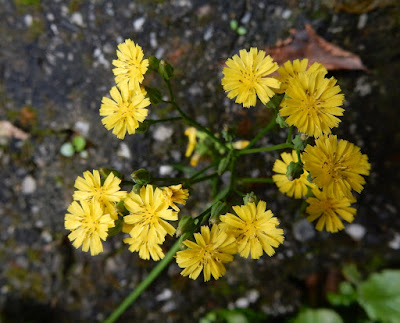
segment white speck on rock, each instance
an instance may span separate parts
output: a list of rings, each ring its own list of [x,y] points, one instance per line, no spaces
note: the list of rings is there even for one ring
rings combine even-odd
[[[171,300],[167,302],[161,307],[161,312],[163,313],[167,313],[173,311],[175,308],[176,310],[176,303],[172,300]]]
[[[400,235],[399,233],[395,233],[394,238],[388,243],[389,247],[396,250],[400,249]]]
[[[358,20],[357,27],[359,30],[364,28],[366,25],[368,19],[368,15],[365,13],[360,15]]]
[[[25,177],[22,182],[22,187],[21,189],[23,194],[32,194],[36,189],[36,182],[34,178],[31,176],[29,175]]]
[[[102,65],[107,68],[111,65],[107,59],[106,60],[103,53],[100,48],[96,48],[93,53],[93,56],[97,59],[97,63],[100,65]]]
[[[84,27],[84,24],[82,14],[78,12],[74,12],[71,16],[71,23],[75,24],[81,27]]]
[[[372,88],[371,84],[367,83],[367,78],[363,76],[359,78],[358,78],[356,82],[356,86],[355,86],[354,90],[356,93],[360,93],[358,94],[363,97],[370,94],[372,92]]]
[[[50,243],[53,239],[51,235],[48,231],[42,231],[41,235],[41,239],[46,243]]]
[[[214,30],[213,27],[208,27],[210,28],[207,28],[203,36],[203,39],[206,41],[210,40],[213,35]]]
[[[141,17],[133,21],[133,26],[134,30],[138,32],[139,31],[141,31],[144,24],[146,20],[146,18],[145,17]]]
[[[75,131],[79,132],[82,136],[87,137],[89,133],[90,125],[88,122],[84,121],[77,121],[74,126]]]
[[[237,308],[248,308],[249,304],[249,302],[247,298],[242,297],[242,298],[237,299],[235,303],[235,304]]]
[[[259,298],[260,294],[258,290],[254,289],[253,289],[249,291],[248,291],[247,295],[247,299],[248,299],[250,303],[255,303]]]
[[[119,148],[117,154],[118,156],[123,158],[130,159],[131,157],[131,153],[129,148],[127,144],[123,142],[119,145]]]
[[[26,26],[30,27],[32,25],[33,19],[31,15],[28,14],[24,16],[24,22]]]
[[[292,11],[288,9],[285,9],[282,13],[282,18],[285,19],[291,18],[290,17],[292,13]]]
[[[294,223],[293,228],[293,233],[296,240],[301,241],[306,241],[312,239],[315,235],[315,230],[311,223],[309,223],[306,219],[302,219]]]
[[[249,11],[247,11],[240,21],[242,24],[246,24],[250,21],[251,17],[251,12]]]
[[[353,240],[357,241],[361,241],[362,239],[365,235],[366,231],[365,227],[359,224],[350,224],[345,227],[345,231]]]
[[[171,290],[169,289],[164,289],[161,293],[156,296],[156,300],[159,301],[163,301],[167,300],[171,298],[173,294]]]
[[[158,141],[165,141],[171,137],[173,133],[173,129],[165,126],[160,126],[154,131],[153,135],[153,139],[154,139]]]
[[[156,39],[156,34],[155,32],[151,32],[150,35],[150,44],[152,48],[157,48],[158,46],[157,37]]]
[[[159,172],[161,176],[163,176],[170,175],[173,171],[173,167],[169,165],[162,165],[161,167],[160,165]]]

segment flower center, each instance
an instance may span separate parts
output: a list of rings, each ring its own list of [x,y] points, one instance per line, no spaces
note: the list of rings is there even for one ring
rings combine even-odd
[[[259,81],[259,76],[258,76],[251,70],[242,70],[242,79],[240,80],[238,80],[248,87],[252,88],[256,87],[255,86]]]
[[[336,159],[336,153],[333,153],[333,156],[327,160],[323,162],[322,167],[322,168],[326,170],[329,175],[336,181],[338,179],[346,179],[347,177],[343,172],[347,170],[349,166],[345,166],[342,157],[337,160]]]

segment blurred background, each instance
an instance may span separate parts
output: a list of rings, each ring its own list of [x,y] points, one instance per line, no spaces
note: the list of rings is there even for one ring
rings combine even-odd
[[[336,290],[343,279],[342,269],[349,264],[356,265],[363,279],[380,270],[400,267],[399,169],[400,165],[399,144],[400,9],[396,0],[283,0],[269,1],[139,0],[135,1],[67,0],[0,0],[0,322],[91,322],[103,320],[156,264],[151,261],[144,261],[128,251],[119,234],[104,242],[104,252],[95,258],[71,246],[64,228],[64,216],[72,198],[74,180],[85,171],[106,167],[115,168],[127,176],[137,168],[147,168],[155,176],[182,176],[171,164],[189,165],[184,156],[186,142],[181,125],[170,123],[152,126],[147,133],[129,136],[122,142],[102,126],[99,114],[100,102],[114,84],[111,61],[116,59],[116,46],[129,37],[142,47],[146,56],[152,55],[165,59],[175,67],[173,86],[182,108],[198,122],[220,132],[226,124],[233,128],[240,139],[250,139],[270,117],[269,111],[260,105],[247,111],[226,98],[220,83],[224,61],[244,48],[256,47],[267,51],[278,61],[305,57],[323,62],[338,81],[345,96],[345,113],[339,128],[333,130],[339,137],[357,144],[370,159],[372,170],[364,190],[357,198],[357,213],[355,221],[338,234],[319,233],[299,214],[299,202],[282,196],[273,185],[250,185],[243,190],[256,192],[280,220],[286,239],[273,258],[265,256],[258,260],[237,259],[228,265],[227,274],[219,280],[206,283],[182,277],[176,263],[171,263],[169,267],[121,318],[120,322],[185,322],[190,317],[197,321],[220,309],[248,309],[273,321],[286,321],[304,307],[330,307],[326,294]],[[244,163],[240,171],[247,176],[271,176],[273,162],[279,154],[254,154]],[[207,185],[199,185],[181,213],[187,215],[199,214],[209,199]],[[150,117],[154,119],[175,115],[168,106],[150,107]],[[260,142],[264,145],[282,142],[287,134],[276,131]],[[79,149],[72,149],[76,136],[85,139]],[[157,85],[158,79],[147,78],[148,84]],[[166,251],[173,242],[171,238],[164,246]]]

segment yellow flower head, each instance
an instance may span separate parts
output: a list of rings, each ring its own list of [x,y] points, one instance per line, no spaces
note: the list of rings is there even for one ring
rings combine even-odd
[[[117,55],[119,59],[113,60],[112,64],[117,68],[112,69],[115,76],[115,82],[119,85],[120,83],[124,83],[128,86],[129,90],[133,90],[137,91],[139,87],[140,83],[142,83],[146,72],[148,68],[149,63],[148,59],[143,59],[144,56],[142,48],[131,40],[127,39],[122,43],[118,45]]]
[[[239,140],[237,141],[232,143],[233,148],[234,148],[239,150],[244,149],[249,145],[250,141],[246,140]]]
[[[181,184],[178,185],[174,185],[167,187],[162,188],[164,195],[165,198],[168,202],[169,206],[173,208],[175,211],[179,212],[179,208],[177,207],[175,203],[183,205],[185,205],[187,200],[189,196],[189,192],[188,189],[183,189]]]
[[[124,202],[126,209],[131,213],[123,218],[126,224],[132,224],[134,225],[129,234],[133,237],[142,241],[148,242],[150,246],[163,243],[167,233],[173,235],[175,231],[175,228],[165,220],[174,221],[178,219],[177,213],[169,209],[169,204],[165,197],[161,189],[157,188],[154,189],[152,185],[147,185],[142,187],[139,195],[133,192],[129,193]]]
[[[139,126],[139,122],[143,122],[147,116],[149,110],[145,108],[150,105],[150,100],[144,96],[143,92],[140,89],[138,92],[129,90],[127,83],[121,83],[118,87],[114,86],[110,91],[111,99],[103,96],[100,112],[100,116],[103,116],[102,122],[107,129],[109,130],[113,129],[113,133],[120,139],[124,139],[127,131],[130,134],[134,134],[136,130]]]
[[[144,241],[135,237],[131,237],[123,240],[126,243],[130,245],[128,249],[132,252],[138,252],[141,259],[148,260],[151,258],[155,261],[157,261],[164,258],[164,254],[159,244],[151,245],[148,241]]]
[[[307,58],[301,60],[301,61],[297,59],[292,62],[290,61],[285,62],[283,66],[280,66],[277,72],[281,75],[274,78],[278,79],[281,83],[280,88],[273,90],[277,93],[283,93],[287,90],[290,80],[298,75],[299,73],[307,71],[311,72],[323,72],[323,76],[327,74],[327,70],[320,64],[316,62],[311,65],[307,70],[308,62]]]
[[[190,157],[192,154],[197,144],[197,140],[196,136],[197,132],[196,128],[192,127],[190,127],[186,129],[184,133],[188,138],[188,145],[185,153],[185,157]]]
[[[243,104],[243,107],[247,107],[255,106],[257,95],[263,104],[266,104],[275,93],[271,88],[279,88],[281,82],[276,79],[271,77],[266,77],[278,69],[278,65],[270,56],[266,56],[265,51],[255,48],[251,48],[249,52],[243,49],[239,53],[240,56],[236,55],[226,61],[227,66],[223,70],[224,78],[223,76],[222,83],[224,90],[227,94],[228,98],[232,99],[236,98],[235,102]]]
[[[310,215],[306,218],[310,223],[318,219],[316,226],[316,230],[322,231],[326,226],[326,231],[334,233],[344,229],[344,227],[341,218],[350,223],[353,222],[356,209],[350,206],[352,201],[348,198],[344,197],[340,197],[330,196],[323,191],[316,188],[312,190],[315,197],[310,197],[305,201],[310,205],[306,208],[306,212]]]
[[[280,116],[287,117],[284,121],[291,126],[295,126],[302,132],[310,136],[319,137],[322,133],[327,134],[331,133],[331,128],[337,127],[341,120],[335,116],[342,116],[344,109],[340,108],[344,100],[343,94],[339,94],[340,88],[333,77],[329,79],[324,77],[325,72],[316,72],[308,71],[299,73],[296,77],[292,78],[286,91],[286,96],[281,103]]]
[[[243,257],[248,258],[250,254],[252,259],[257,259],[261,257],[264,250],[270,257],[276,252],[272,247],[277,247],[284,241],[283,230],[276,227],[279,223],[278,219],[276,218],[270,210],[266,210],[266,202],[260,200],[257,205],[253,202],[246,205],[238,206],[233,206],[233,209],[237,215],[229,213],[220,217],[221,222],[220,226],[222,231],[224,231],[235,236],[238,247],[238,253]]]
[[[68,212],[65,216],[65,229],[72,231],[68,236],[69,240],[73,243],[74,248],[79,248],[82,244],[82,250],[86,252],[90,250],[92,256],[96,255],[102,252],[103,248],[101,240],[105,241],[108,234],[108,229],[114,226],[114,221],[109,214],[104,214],[99,202],[95,201],[88,202],[83,200],[79,204],[77,201],[73,201],[68,208]]]
[[[188,249],[177,252],[176,259],[178,266],[185,269],[180,274],[195,280],[203,269],[204,281],[209,281],[212,275],[214,279],[218,279],[225,274],[226,270],[223,264],[233,261],[233,256],[237,251],[235,240],[233,236],[219,230],[218,225],[214,224],[212,227],[211,232],[208,226],[201,226],[201,233],[194,233],[195,242],[186,239],[183,243]]]
[[[370,170],[370,166],[367,155],[361,153],[359,147],[347,141],[343,140],[338,141],[337,136],[331,135],[323,135],[315,141],[315,146],[307,145],[302,155],[305,170],[309,171],[314,183],[324,190],[330,196],[334,196],[339,198],[343,195],[350,199],[352,189],[359,193],[362,191],[365,180],[361,175],[369,175]]]
[[[286,175],[288,165],[292,162],[298,162],[298,157],[296,151],[294,150],[290,153],[283,152],[281,155],[282,160],[278,159],[274,162],[273,171],[278,174],[272,176],[273,179],[280,191],[290,197],[295,197],[293,198],[299,199],[306,195],[309,187],[314,187],[316,184],[311,183],[307,180],[308,172],[304,171],[299,178],[293,179],[291,182]]]
[[[127,193],[126,191],[121,191],[119,186],[122,181],[111,172],[106,179],[103,184],[101,183],[100,174],[98,170],[93,170],[93,174],[89,171],[83,172],[83,178],[79,176],[77,178],[74,185],[77,190],[74,192],[73,196],[74,200],[87,201],[93,200],[97,200],[107,213],[112,213],[114,218],[115,216],[114,212],[111,212],[111,209],[114,208],[115,204],[125,198]]]

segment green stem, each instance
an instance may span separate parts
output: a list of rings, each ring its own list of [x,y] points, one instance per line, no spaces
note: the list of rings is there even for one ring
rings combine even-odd
[[[182,117],[171,117],[173,118],[159,119],[156,120],[152,119],[147,119],[146,121],[150,124],[154,124],[164,122],[175,121],[182,120]]]
[[[148,275],[124,300],[111,314],[103,323],[111,323],[116,321],[126,310],[130,306],[147,288],[160,274],[170,262],[173,258],[176,253],[180,248],[183,240],[186,236],[185,233],[177,240],[165,256],[152,270]]]
[[[194,184],[200,182],[205,181],[212,178],[216,177],[219,174],[215,173],[211,173],[213,174],[206,175],[202,177],[189,181],[190,184]]]
[[[184,119],[190,124],[196,128],[200,131],[205,133],[216,143],[224,148],[228,150],[228,149],[222,141],[216,137],[206,128],[201,125],[191,118],[186,114],[183,111],[175,101],[175,100],[172,89],[171,84],[169,80],[165,80],[165,81],[167,85],[170,96],[170,101],[164,101],[162,102],[168,103],[174,106],[183,119]]]
[[[290,127],[289,128],[288,134],[287,138],[286,143],[291,143],[292,139],[293,130],[293,126],[292,126]]]
[[[274,183],[273,179],[271,178],[258,178],[244,177],[246,178],[241,178],[238,180],[242,183]]]
[[[217,162],[214,162],[212,163],[206,167],[197,172],[189,178],[189,181],[191,181],[205,172],[209,169],[215,166],[216,164],[217,166]]]
[[[246,148],[247,149],[251,148],[259,140],[271,129],[276,125],[276,116],[275,114],[273,118],[270,122],[266,127],[251,140],[249,144]]]
[[[284,144],[272,145],[274,146],[256,148],[250,149],[244,149],[237,152],[238,155],[250,154],[268,151],[272,151],[289,148],[293,148],[293,144],[289,143],[282,143]]]

